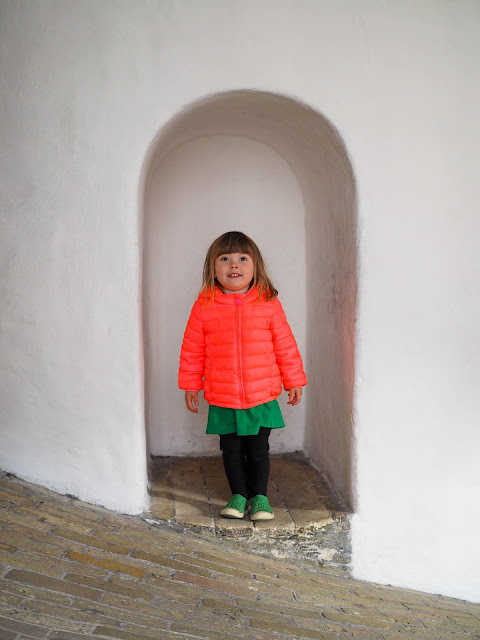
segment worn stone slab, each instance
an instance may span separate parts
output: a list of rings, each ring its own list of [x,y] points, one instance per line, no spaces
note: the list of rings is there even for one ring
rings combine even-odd
[[[271,456],[271,473],[269,487],[269,498],[275,513],[275,518],[271,521],[252,523],[247,515],[242,519],[225,519],[218,514],[230,497],[230,491],[223,468],[222,456],[183,459],[179,458],[155,458],[153,462],[152,481],[152,517],[161,519],[190,527],[197,531],[208,531],[222,538],[233,538],[250,548],[254,540],[258,542],[261,553],[284,558],[290,557],[298,559],[304,556],[323,565],[347,567],[350,561],[349,524],[344,508],[340,505],[337,511],[332,511],[330,505],[338,505],[338,499],[332,495],[321,474],[309,464],[300,454]],[[279,544],[274,549],[277,539]]]
[[[213,528],[213,519],[210,510],[208,496],[202,472],[199,467],[198,460],[180,460],[176,465],[172,467],[172,478],[174,498],[174,518],[176,522],[189,525],[193,527],[200,527]]]
[[[228,487],[228,483],[226,482],[224,468],[222,459],[219,452],[219,456],[203,457],[200,464],[202,470],[205,478],[207,479],[215,477],[220,477],[225,480],[225,483]]]

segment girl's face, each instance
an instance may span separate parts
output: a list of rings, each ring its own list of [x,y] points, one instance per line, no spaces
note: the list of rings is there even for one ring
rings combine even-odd
[[[221,254],[215,261],[215,276],[219,283],[221,289],[225,294],[242,293],[246,293],[254,276],[254,264],[250,255],[241,253],[232,253],[230,254]]]

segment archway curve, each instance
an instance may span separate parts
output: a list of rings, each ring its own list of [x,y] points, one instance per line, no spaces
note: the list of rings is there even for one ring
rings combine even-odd
[[[353,508],[353,382],[356,288],[356,187],[352,168],[344,144],[335,128],[324,116],[291,97],[259,91],[242,90],[225,92],[202,98],[182,110],[165,125],[150,146],[143,168],[141,190],[145,255],[151,217],[162,213],[148,211],[147,203],[153,180],[160,167],[171,154],[193,141],[215,136],[236,137],[252,140],[271,148],[287,163],[297,180],[304,203],[305,255],[307,282],[305,363],[310,384],[305,395],[306,419],[303,451],[325,474],[333,487],[349,506]],[[149,340],[149,296],[146,285],[151,267],[144,261],[144,286],[146,413],[148,430],[149,388],[152,384],[152,357]],[[219,227],[212,232],[212,238],[219,233],[226,229]]]

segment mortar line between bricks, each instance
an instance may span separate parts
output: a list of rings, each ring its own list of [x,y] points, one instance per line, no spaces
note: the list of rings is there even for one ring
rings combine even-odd
[[[88,625],[91,630],[93,625],[91,622],[90,624],[74,618],[67,618],[59,616],[54,616],[50,614],[42,613],[45,618],[50,619],[55,623],[55,620],[66,622],[79,622],[77,623]],[[43,637],[46,638],[48,633],[50,634],[57,630],[54,625],[51,628],[45,627],[45,633]],[[43,627],[43,623],[41,624],[36,623],[32,622],[28,622],[27,624],[35,625]],[[66,633],[77,633],[75,632],[66,630]],[[36,613],[33,609],[31,613]]]
[[[58,615],[53,615],[48,613],[42,612],[45,617],[66,622],[78,622],[84,624],[88,624],[83,621],[76,618],[75,616],[75,612],[81,613],[82,610],[72,606],[70,603],[68,606],[63,606],[56,609],[59,611],[63,610],[72,612],[72,617],[65,617]],[[52,627],[52,628],[46,631],[50,634],[56,630]],[[48,604],[50,604],[46,602],[38,599],[38,602]],[[33,614],[36,612],[34,608],[30,610]],[[102,614],[105,618],[109,618],[109,615]],[[90,623],[90,627],[93,625]],[[31,599],[29,600],[36,601]]]
[[[32,599],[30,598],[26,595],[25,596],[19,604],[18,607],[23,607],[23,605],[27,603],[27,602]],[[71,601],[69,605],[70,607],[71,603]]]
[[[163,612],[155,612],[155,608],[156,604],[146,602],[141,605],[143,605],[152,609],[152,613],[146,613],[142,612],[138,615],[142,616],[154,618],[158,618],[164,620]],[[119,606],[112,604],[107,604],[103,605],[111,609],[115,612],[119,612],[132,611],[132,608],[127,605]],[[116,595],[120,598],[122,598],[122,594],[110,594],[112,595]],[[99,604],[104,604],[100,601],[93,601]],[[106,617],[111,617],[106,614],[102,614]],[[76,607],[71,607],[72,609],[76,609]],[[104,593],[103,595],[108,595]],[[81,599],[80,597],[76,599]]]
[[[109,552],[124,558],[126,557],[130,557],[134,547],[128,547],[124,545],[112,542],[104,539],[96,535],[97,529],[88,533],[79,534],[82,537],[89,538],[94,542],[95,540],[104,544],[91,544],[75,539],[75,537],[63,536],[62,532],[73,534],[78,534],[75,531],[59,526],[52,527],[50,534],[56,539],[61,539],[66,541],[66,543],[75,543],[85,547],[86,552],[91,553],[97,550],[105,552]],[[105,546],[109,544],[128,549],[128,553],[124,554],[117,551],[111,551]]]
[[[0,579],[3,579],[8,573],[13,568],[12,565],[4,564],[6,565],[2,565],[6,568],[0,573]]]
[[[23,581],[12,580],[13,584],[23,585],[28,588],[43,589],[48,592],[52,592],[53,593],[71,598],[74,600],[79,597],[74,594],[49,587],[41,587],[31,583]],[[57,578],[40,573],[28,570],[24,570],[20,569],[20,571],[26,571],[42,577],[51,579],[57,581],[64,582],[65,585],[77,585],[77,583],[66,580],[59,578]],[[92,590],[97,591],[101,594],[103,593],[101,588],[91,587],[86,587]],[[92,600],[92,602],[99,602],[99,599],[95,600]],[[28,596],[25,597],[29,600]]]

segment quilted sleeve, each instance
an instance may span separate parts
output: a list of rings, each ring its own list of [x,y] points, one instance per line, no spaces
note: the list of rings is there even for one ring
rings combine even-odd
[[[204,331],[199,302],[197,301],[193,307],[186,328],[181,349],[178,379],[178,385],[180,389],[192,391],[200,391],[203,387],[203,378],[206,352]]]
[[[272,319],[272,332],[275,355],[283,380],[284,388],[288,390],[293,387],[297,386],[301,387],[306,385],[307,381],[303,366],[302,359],[297,346],[296,342],[286,318],[286,315],[280,302],[277,297],[273,302],[274,306],[274,311]]]

